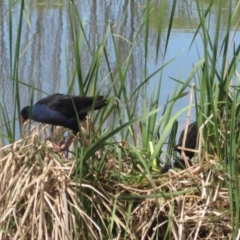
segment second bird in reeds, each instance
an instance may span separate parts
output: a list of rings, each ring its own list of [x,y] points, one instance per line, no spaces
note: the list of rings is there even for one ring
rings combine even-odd
[[[184,149],[185,148],[194,150],[196,147],[197,138],[198,132],[197,124],[195,121],[188,126],[186,138]],[[185,129],[183,129],[180,135],[178,143],[175,147],[174,150],[181,154],[182,150],[188,158],[190,159],[194,156],[194,152],[193,151],[183,150],[179,149],[178,147],[183,147],[184,143],[183,141]]]
[[[178,143],[175,147],[174,150],[178,152],[181,156],[181,154],[183,151],[188,158],[188,162],[191,167],[192,163],[190,160],[194,155],[195,153],[192,151],[186,150],[182,150],[178,147],[195,150],[197,141],[198,131],[197,123],[196,122],[192,122],[188,127],[186,135],[185,144],[184,143],[184,135],[185,129],[183,129],[180,135]],[[180,158],[177,158],[174,163],[174,166],[181,169],[186,168],[184,160]]]

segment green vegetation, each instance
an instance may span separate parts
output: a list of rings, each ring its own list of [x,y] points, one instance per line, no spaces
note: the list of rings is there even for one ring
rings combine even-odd
[[[162,70],[175,59],[165,60],[173,23],[177,0],[172,1],[171,9],[161,67],[152,73],[147,73],[150,23],[152,8],[151,2],[146,0],[143,10],[142,21],[134,39],[120,39],[129,42],[128,56],[123,60],[118,45],[120,37],[114,30],[114,26],[108,25],[105,36],[94,52],[84,30],[83,24],[74,2],[69,3],[71,30],[75,62],[75,68],[67,71],[73,71],[72,78],[68,78],[69,94],[73,93],[73,87],[77,85],[79,94],[84,95],[99,95],[99,84],[105,84],[98,76],[103,63],[108,68],[109,80],[108,106],[99,112],[91,113],[89,118],[82,125],[82,130],[76,138],[71,154],[67,155],[53,152],[50,141],[44,141],[47,134],[47,126],[39,125],[22,135],[21,140],[15,141],[16,129],[21,128],[20,123],[13,120],[20,114],[20,98],[19,87],[22,83],[18,78],[18,71],[22,22],[28,20],[23,0],[16,3],[20,6],[18,31],[15,47],[10,40],[11,71],[14,93],[13,115],[9,116],[5,110],[5,106],[1,105],[1,139],[3,143],[11,142],[0,148],[0,180],[1,184],[0,205],[0,239],[236,239],[238,234],[240,209],[239,164],[239,134],[238,121],[240,117],[239,108],[239,70],[240,46],[234,45],[234,33],[239,26],[234,24],[239,16],[240,3],[233,7],[232,0],[228,1],[228,17],[223,40],[220,41],[220,26],[222,22],[222,4],[224,0],[210,1],[207,10],[201,1],[196,1],[199,22],[190,49],[194,44],[195,38],[201,34],[205,56],[196,63],[187,79],[175,79],[176,87],[165,103],[159,106],[159,95],[161,94]],[[183,114],[190,115],[192,108],[195,108],[199,131],[198,143],[193,167],[183,170],[174,169],[167,173],[160,174],[160,165],[163,157],[164,145],[167,145],[167,162],[172,158],[179,116]],[[133,93],[128,92],[126,80],[131,64],[131,58],[140,39],[144,41],[145,62],[142,71],[142,81]],[[157,33],[156,60],[159,55],[162,36],[164,32],[166,1],[159,1],[160,13],[157,18]],[[87,76],[83,79],[81,67],[81,48],[87,46],[92,59]],[[189,105],[173,115],[173,108],[178,100],[189,94]],[[209,31],[210,15],[214,4],[216,8],[216,25],[213,38]],[[159,82],[154,85],[150,100],[146,96],[146,84],[160,73]],[[112,70],[106,46],[108,42],[112,43],[117,65]],[[52,139],[56,142],[61,140],[65,129],[55,127]],[[9,0],[9,35],[12,40],[12,2]],[[110,127],[105,124],[110,117],[114,120],[114,126]],[[140,100],[142,104],[142,113],[136,112]],[[39,90],[33,86],[29,86],[33,94]],[[189,85],[194,78],[196,86]],[[116,133],[121,140],[116,142]]]

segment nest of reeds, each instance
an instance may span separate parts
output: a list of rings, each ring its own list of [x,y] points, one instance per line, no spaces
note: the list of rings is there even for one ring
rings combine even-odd
[[[69,160],[62,154],[56,153],[44,143],[40,141],[40,134],[36,132],[13,144],[0,149],[0,179],[1,183],[0,208],[0,239],[121,239],[167,239],[231,239],[232,230],[227,188],[223,183],[223,173],[217,168],[217,164],[213,161],[201,166],[195,165],[188,169],[179,171],[171,170],[164,175],[157,172],[146,172],[131,153],[127,146],[117,144],[112,148],[104,148],[105,161],[96,162],[95,166],[101,163],[101,171],[97,171],[93,166],[93,158],[89,160],[88,170],[78,175],[79,167],[85,165],[81,162],[81,158],[76,156]],[[122,160],[120,163],[116,152],[121,151]]]

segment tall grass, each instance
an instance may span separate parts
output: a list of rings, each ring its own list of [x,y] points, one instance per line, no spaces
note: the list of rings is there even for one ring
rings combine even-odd
[[[9,76],[11,76],[12,82],[12,97],[11,116],[9,116],[9,111],[6,110],[10,107],[5,105],[1,104],[1,123],[5,126],[2,130],[0,134],[2,139],[2,143],[10,142],[12,143],[16,140],[15,136],[17,129],[21,129],[20,123],[15,121],[18,117],[20,112],[20,105],[19,76],[18,78],[20,51],[21,37],[21,33],[23,17],[24,4],[24,0],[19,1],[20,8],[19,9],[19,19],[17,29],[16,39],[14,39],[14,35],[13,33],[14,29],[13,24],[12,9],[14,5],[13,1],[8,1],[8,19],[9,27],[8,31],[9,35],[9,59],[10,71]]]
[[[19,84],[18,80],[19,80],[18,74],[19,68],[20,48],[21,38],[21,33],[23,17],[24,5],[24,0],[22,0],[21,3],[20,7],[19,22],[17,33],[15,48],[14,60],[13,69],[12,68],[12,61],[11,63],[11,67],[13,79],[14,79],[13,84],[13,101],[14,105],[13,110],[13,119],[16,119],[16,115],[19,116],[20,110],[20,99]],[[15,139],[15,132],[16,130],[15,121],[12,122],[13,126],[12,137],[14,141]],[[12,23],[10,26],[10,31],[8,32],[12,32]],[[18,126],[20,127],[20,122],[18,122]],[[14,46],[10,45],[10,49]],[[11,10],[11,8],[9,5],[9,9]],[[11,22],[11,19],[9,19],[9,22]],[[11,16],[11,14],[8,15]]]
[[[239,139],[239,133],[237,123],[240,116],[239,110],[239,98],[238,89],[233,86],[239,85],[239,75],[235,75],[239,69],[240,46],[234,45],[234,36],[240,22],[232,29],[233,23],[238,15],[240,5],[233,6],[233,1],[229,1],[228,6],[228,16],[225,28],[224,36],[220,42],[220,36],[223,22],[222,19],[222,6],[225,1],[211,1],[208,8],[205,11],[201,1],[196,1],[200,23],[195,35],[201,34],[204,50],[204,63],[202,67],[202,72],[199,78],[199,90],[196,97],[198,102],[197,110],[198,124],[201,125],[205,120],[209,121],[206,128],[205,135],[205,149],[207,153],[214,155],[214,159],[222,164],[225,174],[225,182],[229,192],[230,207],[231,215],[231,223],[233,227],[233,240],[237,237],[238,233],[239,219],[239,176],[238,172],[239,154],[237,147]],[[211,21],[210,16],[212,9],[214,3],[217,10],[214,33],[212,37],[208,27]]]
[[[20,206],[17,217],[3,210],[0,215],[1,228],[12,236],[21,236],[21,227],[29,220],[29,231],[25,231],[22,236],[29,237],[32,233],[40,237],[39,232],[60,239],[67,236],[71,239],[170,239],[187,239],[187,234],[194,239],[206,239],[218,233],[211,231],[212,227],[219,229],[219,235],[229,234],[229,228],[221,232],[222,220],[216,215],[211,215],[209,208],[214,207],[214,198],[228,195],[230,205],[226,212],[220,210],[220,215],[230,216],[229,223],[232,227],[231,239],[236,239],[238,233],[239,217],[239,153],[238,149],[239,137],[238,121],[239,111],[238,77],[236,73],[239,68],[239,57],[240,46],[235,46],[232,31],[233,22],[238,15],[240,4],[233,8],[233,1],[229,1],[227,22],[224,37],[220,39],[222,19],[222,8],[223,0],[209,2],[208,8],[202,1],[196,1],[199,24],[189,48],[193,47],[197,36],[202,35],[203,53],[187,78],[182,80],[176,79],[176,86],[172,93],[164,103],[159,103],[159,97],[162,91],[163,72],[178,56],[165,60],[172,31],[177,1],[172,1],[167,31],[164,28],[164,12],[169,5],[167,1],[158,1],[160,12],[157,21],[156,61],[159,57],[162,35],[167,35],[160,67],[153,72],[148,71],[150,19],[152,8],[151,2],[146,0],[141,21],[133,39],[124,39],[111,24],[107,25],[105,36],[95,49],[91,44],[84,29],[83,23],[75,2],[69,3],[69,12],[71,27],[71,37],[75,63],[74,70],[68,69],[68,94],[72,93],[76,86],[80,95],[101,95],[101,87],[108,81],[107,107],[99,112],[90,113],[91,118],[80,133],[73,150],[73,159],[67,161],[63,156],[53,153],[41,139],[37,138],[35,132],[10,148],[4,148],[0,155],[7,164],[1,164],[2,173],[0,177],[6,186],[2,198],[2,209]],[[180,173],[171,172],[167,175],[159,175],[160,166],[164,161],[171,162],[178,124],[177,120],[182,114],[186,114],[193,106],[196,110],[196,121],[203,131],[203,137],[199,137],[199,147],[195,162],[197,167]],[[14,120],[20,112],[20,98],[18,72],[21,37],[21,28],[23,20],[24,1],[20,1],[19,27],[15,44],[13,46],[11,2],[9,0],[9,28],[11,71],[13,82],[13,117],[8,117],[1,105],[2,119],[6,127],[7,136],[2,134],[2,138],[8,138],[12,143],[15,139],[16,124]],[[127,88],[127,79],[134,52],[142,38],[144,60],[141,74],[142,78],[134,92],[129,92]],[[197,83],[191,90],[194,95],[194,104],[190,98],[190,104],[177,112],[173,112],[175,104],[182,98],[189,94],[191,88],[190,84],[193,80]],[[81,51],[86,46],[92,59],[86,77],[82,74]],[[217,8],[214,34],[210,33],[209,26],[213,7]],[[107,45],[108,41],[112,43],[116,66],[111,67]],[[123,59],[119,45],[119,39],[126,42],[129,54]],[[195,213],[190,229],[186,229],[185,214]],[[104,65],[108,70],[107,80],[99,79],[99,72]],[[154,80],[154,88],[151,93],[151,97],[147,98],[147,84]],[[192,198],[197,199],[191,207],[194,211],[183,211]],[[113,126],[106,124],[109,118],[115,119]],[[166,159],[161,155],[167,143]],[[140,114],[137,109],[139,102],[142,102]],[[16,151],[13,162],[10,151]],[[32,203],[36,212],[29,211]],[[6,189],[12,189],[15,195],[10,193]],[[20,166],[19,172],[13,170]],[[120,141],[114,140],[120,136]],[[233,31],[237,31],[238,24]],[[59,231],[59,225],[63,230]]]

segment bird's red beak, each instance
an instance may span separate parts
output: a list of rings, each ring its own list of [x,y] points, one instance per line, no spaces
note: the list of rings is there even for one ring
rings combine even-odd
[[[26,119],[24,119],[21,115],[21,124],[23,125],[25,123]]]

